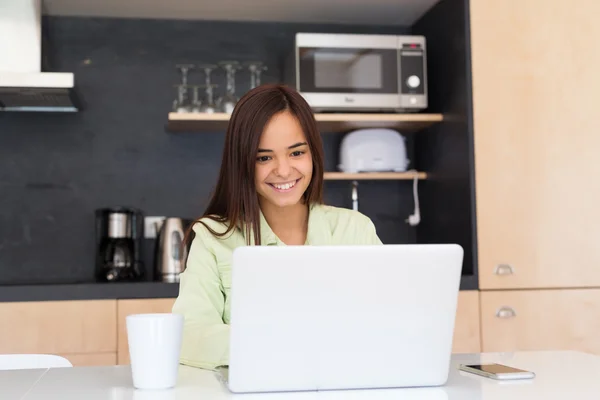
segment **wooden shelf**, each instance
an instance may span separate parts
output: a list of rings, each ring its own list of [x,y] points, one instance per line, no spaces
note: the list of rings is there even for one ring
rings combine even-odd
[[[332,172],[324,172],[324,180],[410,180],[414,179],[415,173],[411,172],[390,172],[356,173]],[[418,172],[418,179],[427,179],[427,174],[423,172]]]
[[[398,114],[377,114],[355,113],[333,114],[315,114],[319,129],[323,133],[332,133],[345,132],[356,129],[365,128],[385,128],[398,129],[402,134],[414,132],[443,121],[443,114],[422,114],[418,113]],[[204,114],[198,113],[169,113],[168,118],[167,130],[173,132],[222,132],[226,130],[230,115],[225,113]]]
[[[418,131],[428,127],[443,120],[442,114],[425,114],[413,113],[411,114],[315,114],[319,129],[323,133],[330,133],[345,132],[356,129],[367,128],[385,128],[396,129],[403,133],[410,133]]]
[[[183,131],[190,132],[224,132],[226,130],[230,115],[226,113],[214,113],[210,114],[198,113],[178,113],[172,112],[168,114],[168,119],[167,130],[173,132]]]

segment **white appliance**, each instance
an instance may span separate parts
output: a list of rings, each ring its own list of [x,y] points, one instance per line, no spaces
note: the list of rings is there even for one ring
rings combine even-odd
[[[382,388],[444,385],[448,378],[463,256],[463,248],[455,244],[428,245],[330,246],[243,246],[233,252],[229,365],[226,378],[228,388],[234,393],[369,388]]]
[[[388,171],[401,172],[406,171],[409,164],[406,148],[405,139],[399,132],[389,129],[377,129],[361,129],[350,132],[344,136],[341,143],[339,156],[340,162],[338,166],[339,170],[346,173],[369,172],[390,172]]]
[[[77,99],[74,90],[74,74],[69,72],[42,72],[42,45],[41,0],[0,0],[0,111],[32,111],[73,112],[78,111]]]
[[[425,36],[411,35],[305,33],[297,33],[295,37],[295,45],[286,61],[285,80],[301,94],[315,111],[365,111],[369,112],[384,111],[419,111],[428,108],[426,45]]]

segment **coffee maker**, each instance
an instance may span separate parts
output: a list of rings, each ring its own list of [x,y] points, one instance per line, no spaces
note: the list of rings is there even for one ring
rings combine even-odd
[[[96,221],[96,267],[95,274],[97,280],[108,282],[141,280],[143,274],[143,263],[141,259],[141,247],[143,239],[144,220],[142,212],[132,208],[117,207],[99,209],[95,211]]]

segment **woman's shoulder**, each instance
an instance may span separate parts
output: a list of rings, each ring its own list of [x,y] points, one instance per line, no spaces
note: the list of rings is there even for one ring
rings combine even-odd
[[[229,222],[217,216],[204,216],[193,223],[192,229],[194,233],[194,240],[199,239],[207,245],[211,243],[216,244],[220,246],[225,245],[228,247],[229,243],[233,246],[239,242],[240,230],[234,227],[233,229],[229,229]]]
[[[201,218],[194,221],[192,229],[197,235],[207,235],[205,234],[214,235],[215,232],[219,235],[223,235],[227,231],[229,227],[229,223],[221,218],[217,216],[205,216]]]
[[[229,223],[226,221],[217,217],[209,217],[205,216],[193,222],[192,228],[193,234],[191,238],[192,247],[196,247],[201,246],[216,254],[223,254],[228,253],[237,247],[243,244],[243,236],[240,230],[236,228],[229,230]]]

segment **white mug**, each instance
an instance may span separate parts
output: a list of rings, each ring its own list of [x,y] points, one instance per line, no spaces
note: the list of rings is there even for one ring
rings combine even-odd
[[[133,382],[134,387],[138,389],[165,389],[175,387],[177,379],[183,328],[183,316],[178,314],[164,313],[162,314],[134,314],[126,317],[127,334]]]

